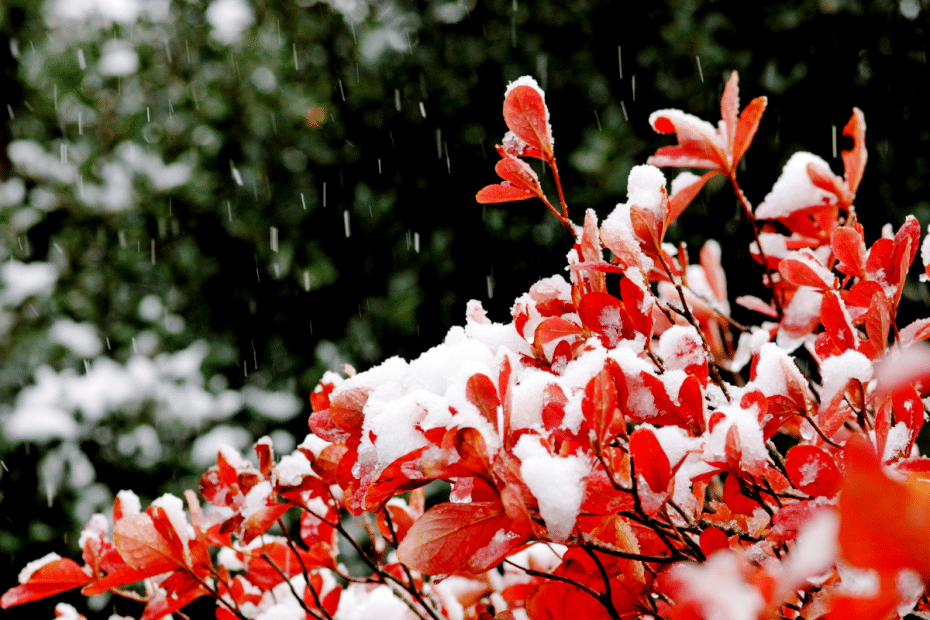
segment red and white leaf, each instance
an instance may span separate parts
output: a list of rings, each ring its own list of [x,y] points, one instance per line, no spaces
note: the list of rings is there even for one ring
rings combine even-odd
[[[510,89],[506,96],[503,108],[503,114],[505,122],[510,130],[518,137],[531,147],[539,149],[546,159],[552,159],[552,137],[548,119],[548,111],[541,91],[533,80],[532,84],[520,84]]]
[[[810,250],[805,249],[797,252],[792,252],[779,263],[779,271],[785,279],[797,286],[809,286],[821,290],[829,290],[833,288],[835,277]]]
[[[839,491],[841,479],[841,474],[832,457],[819,447],[811,445],[796,445],[789,450],[785,458],[785,466],[789,478],[796,488],[809,495],[831,497]]]
[[[11,588],[0,597],[0,606],[4,609],[17,605],[49,597],[73,589],[87,585],[94,580],[77,563],[70,559],[58,557],[46,563],[33,572],[25,583]]]
[[[113,537],[114,544],[127,565],[148,577],[186,567],[183,556],[179,557],[171,546],[157,530],[151,516],[146,513],[125,517],[114,526]]]
[[[619,299],[607,293],[601,292],[592,292],[582,298],[579,309],[580,318],[585,326],[600,336],[601,340],[606,347],[613,348],[622,340],[631,338],[633,334],[628,324],[628,317],[623,302]]]

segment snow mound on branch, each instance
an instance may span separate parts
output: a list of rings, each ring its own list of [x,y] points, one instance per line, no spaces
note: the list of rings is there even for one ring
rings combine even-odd
[[[520,474],[538,502],[541,516],[545,522],[551,538],[557,542],[564,541],[569,537],[577,519],[585,489],[584,478],[589,472],[589,466],[581,457],[571,456],[564,458],[552,456],[538,438],[530,435],[523,435],[512,451],[521,461]]]
[[[814,185],[808,174],[808,164],[814,164],[830,170],[829,164],[821,158],[809,152],[798,152],[791,156],[771,191],[756,209],[755,213],[756,219],[779,219],[789,217],[798,211],[809,207],[832,203],[836,201],[835,195]]]

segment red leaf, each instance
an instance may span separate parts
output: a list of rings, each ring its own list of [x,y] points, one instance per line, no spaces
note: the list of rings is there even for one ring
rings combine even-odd
[[[328,409],[330,405],[329,396],[335,388],[335,384],[330,382],[326,383],[320,382],[310,396],[312,410],[314,413]]]
[[[738,75],[736,71],[732,71],[731,75],[725,86],[721,100],[721,116],[724,125],[727,141],[726,147],[728,152],[732,153],[735,139],[739,112],[739,102]],[[734,160],[733,165],[737,164]]]
[[[842,273],[860,278],[865,278],[866,248],[861,234],[852,227],[839,227],[833,233],[831,240],[831,246],[834,254],[840,261],[836,268]]]
[[[515,537],[504,541],[500,548],[489,554],[482,553],[499,531],[506,530],[510,520],[506,515],[502,504],[495,502],[478,502],[467,504],[443,503],[433,507],[416,521],[397,550],[398,559],[412,569],[431,575],[447,575],[461,571],[480,572],[494,566],[511,551],[520,546],[526,540]]]
[[[899,331],[899,339],[900,345],[905,347],[917,342],[930,338],[930,318],[926,318],[916,320],[904,328]]]
[[[582,298],[579,309],[579,315],[584,325],[594,332],[598,334],[605,347],[614,348],[621,340],[633,338],[633,334],[628,325],[628,317],[624,306],[621,300],[607,293],[599,292],[591,292]]]
[[[810,266],[806,261],[789,257],[781,260],[779,264],[778,270],[786,280],[798,286],[809,286],[821,290],[829,290],[833,288],[833,281],[825,281],[823,275]]]
[[[909,454],[915,440],[924,422],[924,406],[919,394],[912,386],[896,392],[892,397],[894,420],[895,424],[902,422],[906,425],[910,433],[908,442],[902,451],[905,456]]]
[[[738,475],[742,468],[742,455],[739,431],[737,425],[733,424],[728,429],[725,441],[725,456],[727,468],[731,473]]]
[[[729,543],[727,535],[721,530],[714,527],[709,527],[701,532],[699,539],[699,544],[702,552],[707,558],[716,551],[729,549]]]
[[[503,158],[495,166],[495,170],[500,177],[515,187],[532,193],[537,196],[542,194],[536,172],[525,162],[519,159],[515,158],[505,153],[501,153]]]
[[[767,97],[755,97],[744,109],[740,115],[736,131],[736,135],[734,143],[732,147],[732,166],[735,168],[748,148],[758,128],[759,123],[767,105]]]
[[[752,515],[755,510],[760,507],[760,504],[754,500],[746,496],[741,492],[737,475],[729,474],[724,482],[723,491],[723,499],[732,513],[746,515]]]
[[[815,162],[810,162],[806,168],[808,176],[812,183],[817,187],[833,194],[837,197],[837,204],[842,206],[847,209],[852,201],[852,197],[845,183],[827,167],[822,164]],[[820,209],[816,209],[808,214],[816,218]]]
[[[863,174],[867,159],[867,152],[864,139],[865,127],[864,114],[857,108],[853,108],[853,113],[843,131],[843,135],[851,137],[854,143],[851,150],[845,150],[841,153],[844,164],[846,180],[850,193],[855,194]]]
[[[364,505],[366,510],[373,512],[379,511],[395,494],[415,489],[425,485],[430,482],[417,466],[417,462],[428,446],[424,446],[397,459],[383,470],[376,481],[369,486],[365,495]]]
[[[606,369],[602,369],[587,383],[582,403],[582,412],[589,427],[595,431],[598,446],[604,445],[609,430],[613,425],[613,419],[616,414],[623,415],[619,412],[616,388],[610,374]]]
[[[476,195],[476,201],[481,204],[487,204],[507,202],[532,198],[536,195],[528,191],[509,184],[495,184],[484,187]]]
[[[904,277],[915,258],[920,244],[920,224],[912,215],[908,215],[904,223],[895,236],[891,264],[892,269],[896,269],[895,279],[891,282],[896,284],[902,282]]]
[[[885,474],[875,452],[864,437],[857,434],[848,439],[845,450],[845,473],[839,498],[840,525],[838,539],[842,555],[847,562],[855,566],[875,569],[882,573],[908,568],[915,570],[926,580],[930,577],[930,556],[925,552],[930,546],[930,485],[913,477],[901,483]]]
[[[883,281],[893,285],[891,269],[892,256],[894,249],[894,241],[884,238],[880,238],[873,243],[870,249],[866,263],[866,270],[868,277],[881,283]]]
[[[870,358],[874,360],[878,358],[884,351],[887,345],[891,322],[891,318],[885,296],[883,292],[879,292],[874,295],[865,317],[865,330],[874,353]]]
[[[835,292],[831,291],[824,295],[821,304],[821,319],[827,336],[837,349],[833,354],[839,354],[849,350],[856,350],[856,338],[853,331],[853,327],[849,322],[847,314],[843,312],[841,301]]]
[[[679,405],[678,409],[679,417],[689,425],[687,429],[693,436],[700,436],[704,429],[704,402],[702,386],[706,387],[707,376],[705,363],[705,375],[689,375],[682,383],[679,389],[678,397]]]
[[[778,314],[775,308],[771,305],[754,296],[745,295],[743,296],[739,296],[735,299],[735,303],[747,309],[761,313],[772,318],[778,318]]]
[[[478,373],[470,377],[467,382],[466,391],[466,397],[468,401],[476,406],[485,418],[496,429],[498,422],[497,409],[500,404],[496,387],[490,378],[483,374]]]
[[[509,357],[505,353],[501,366],[498,378],[498,391],[500,398],[504,428],[498,430],[503,432],[504,443],[504,447],[508,449],[511,447],[512,438],[510,433],[511,423],[512,399],[511,381],[512,379],[512,369]]]
[[[862,308],[869,308],[872,302],[873,297],[878,293],[884,301],[886,298],[884,292],[880,284],[870,280],[866,280],[855,283],[848,291],[841,291],[842,297],[847,306],[852,306]]]
[[[686,144],[669,146],[659,148],[656,153],[647,159],[648,164],[659,167],[719,168],[720,164],[716,158],[716,153],[703,143],[691,142]],[[663,121],[671,127],[671,122],[664,117],[659,117],[654,126],[658,126]],[[671,131],[661,133],[673,133]]]
[[[363,410],[369,395],[369,390],[365,388],[350,388],[339,392],[331,398],[330,415],[336,426],[354,437],[360,437],[364,416]]]
[[[93,579],[83,571],[77,563],[67,558],[59,558],[42,566],[31,575],[27,583],[10,588],[0,599],[0,606],[4,609],[17,605],[49,597],[76,588],[89,584]]]
[[[669,224],[677,219],[698,194],[710,178],[723,172],[719,169],[715,169],[702,175],[698,180],[681,189],[669,198],[669,210],[667,220]]]
[[[168,594],[160,593],[147,603],[140,620],[158,620],[181,609],[197,598],[211,593],[188,575],[181,573],[175,573],[170,579],[179,576],[185,578],[186,583],[183,589],[178,588],[170,590]],[[166,586],[164,581],[162,587]]]
[[[575,323],[560,317],[551,317],[541,322],[535,330],[533,346],[534,350],[534,354],[545,359],[544,349],[544,345],[554,340],[561,338],[579,335],[582,331],[581,327]]]
[[[785,458],[785,466],[790,480],[796,488],[809,495],[831,497],[839,491],[841,474],[832,457],[819,447],[811,445],[796,445],[789,450]]]
[[[668,487],[672,477],[672,472],[669,460],[652,430],[645,427],[638,427],[629,437],[629,449],[635,465],[637,474],[641,475],[654,493],[664,493],[668,491]]]
[[[264,507],[252,514],[246,521],[243,529],[242,544],[248,544],[256,538],[264,533],[289,509],[294,506],[288,503],[282,504],[272,504]]]
[[[548,114],[545,103],[542,96],[538,90],[528,85],[520,85],[510,90],[505,99],[503,110],[504,120],[510,130],[530,146],[540,150],[547,161],[552,159],[552,139],[547,118]]]
[[[146,513],[124,517],[121,521],[115,524],[113,530],[113,543],[126,563],[145,577],[148,577],[172,571],[178,568],[184,568],[184,559],[177,557],[175,551],[158,531],[150,515]]]

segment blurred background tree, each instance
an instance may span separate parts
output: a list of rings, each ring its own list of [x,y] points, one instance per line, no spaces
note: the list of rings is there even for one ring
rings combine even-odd
[[[679,108],[716,123],[723,83],[736,68],[744,101],[767,94],[770,102],[741,179],[750,202],[761,202],[792,152],[811,149],[841,171],[842,129],[854,105],[865,111],[870,159],[857,201],[860,219],[871,232],[910,213],[930,222],[927,98],[927,3],[916,0],[768,2],[669,0],[655,3],[408,0],[4,0],[0,12],[0,326],[0,586],[7,589],[24,563],[53,550],[74,552],[78,530],[94,511],[106,511],[115,491],[130,486],[148,500],[193,485],[222,442],[242,449],[269,432],[279,452],[289,452],[307,431],[308,396],[325,370],[341,370],[343,362],[364,369],[391,355],[414,357],[462,321],[467,300],[481,299],[493,320],[507,321],[512,300],[540,277],[563,272],[568,242],[558,223],[533,201],[484,208],[473,201],[478,188],[496,181],[494,146],[506,132],[500,111],[507,82],[528,73],[546,90],[567,199],[577,223],[589,207],[603,219],[624,196],[628,171],[670,140],[653,132],[646,121],[653,109]],[[749,235],[732,194],[712,184],[673,227],[669,237],[695,250],[710,236],[722,241],[732,294],[762,294],[761,271],[747,261]],[[926,309],[926,286],[908,286],[904,322]],[[90,602],[97,614],[138,612],[128,604],[100,597]],[[52,603],[37,603],[7,612],[52,615]]]

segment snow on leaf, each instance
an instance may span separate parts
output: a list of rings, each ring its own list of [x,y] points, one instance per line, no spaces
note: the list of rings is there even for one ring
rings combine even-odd
[[[546,160],[551,160],[553,144],[551,130],[548,120],[549,114],[541,90],[532,78],[523,77],[509,88],[505,96],[503,111],[504,119],[509,129],[518,137],[531,147],[538,148]]]
[[[790,449],[785,458],[785,465],[789,478],[796,488],[810,495],[832,497],[839,491],[840,483],[840,472],[831,456],[819,447],[811,445],[797,445]]]
[[[77,563],[70,559],[61,557],[56,554],[49,555],[27,566],[21,574],[21,584],[10,589],[0,597],[0,606],[4,609],[17,605],[49,597],[76,588],[86,585],[94,580]],[[36,563],[41,563],[38,567],[32,568]]]
[[[156,528],[152,518],[147,512],[137,515],[125,517],[115,525],[113,534],[114,544],[122,557],[129,566],[143,573],[146,577],[160,574],[184,567],[184,557],[178,557],[174,550]]]

